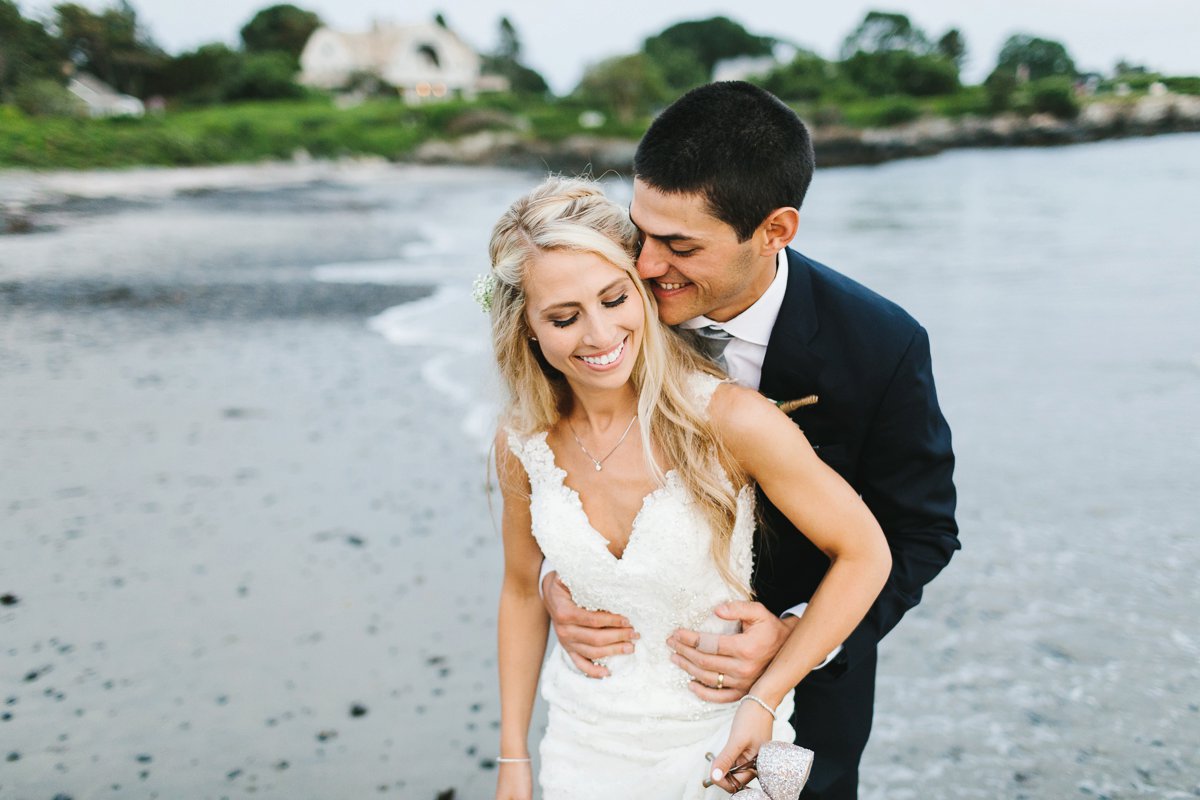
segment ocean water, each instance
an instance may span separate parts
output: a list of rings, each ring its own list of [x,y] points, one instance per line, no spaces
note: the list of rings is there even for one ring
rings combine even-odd
[[[486,269],[489,228],[508,203],[541,176],[505,170],[321,165],[0,177],[0,199],[31,204],[38,232],[0,240],[0,591],[20,598],[0,612],[0,732],[0,794],[27,797],[395,796],[427,799],[452,786],[461,798],[489,797],[495,744],[494,605],[501,567],[483,467],[498,407],[484,316],[470,300],[470,281]],[[881,166],[817,170],[794,247],[899,302],[929,329],[941,404],[954,432],[963,550],[881,648],[876,724],[863,769],[864,798],[1185,797],[1200,793],[1200,639],[1194,620],[1200,605],[1200,490],[1200,255],[1194,219],[1200,204],[1200,136],[1192,134],[1052,149],[962,151]],[[152,658],[178,618],[189,622],[171,658]],[[607,188],[625,203],[631,186],[612,176]],[[208,729],[222,731],[219,745],[197,738]]]

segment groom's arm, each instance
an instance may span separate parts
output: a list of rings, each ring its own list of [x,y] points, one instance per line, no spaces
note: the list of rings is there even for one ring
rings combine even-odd
[[[847,669],[872,650],[906,612],[920,601],[924,586],[937,575],[960,546],[955,518],[956,493],[953,481],[954,458],[949,427],[939,407],[932,371],[928,335],[918,325],[892,376],[864,441],[856,483],[863,499],[881,525],[892,553],[893,566],[887,583],[867,615],[843,645]]]
[[[625,617],[602,611],[589,611],[575,604],[568,588],[546,562],[539,577],[543,603],[551,619],[556,637],[577,668],[586,675],[593,678],[607,677],[610,671],[597,661],[608,656],[632,653],[635,641],[639,636]]]
[[[959,545],[954,517],[955,493],[952,476],[954,462],[949,428],[939,408],[934,385],[927,333],[917,325],[886,387],[864,443],[856,487],[882,527],[894,560],[887,583],[864,619],[824,668],[842,673],[874,649],[880,639],[892,629],[906,611],[919,603],[923,587],[943,568]],[[758,602],[730,604],[729,619],[739,619],[744,633],[718,637],[713,646],[702,648],[699,633],[684,630],[676,631],[668,641],[679,657],[678,664],[696,678],[689,687],[704,700],[727,703],[739,699],[774,657],[794,619],[785,612],[782,620]],[[724,673],[723,689],[717,690],[704,677]]]

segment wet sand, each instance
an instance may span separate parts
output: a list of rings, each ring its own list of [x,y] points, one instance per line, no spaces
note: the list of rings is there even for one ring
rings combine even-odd
[[[444,783],[465,788],[467,750],[490,754],[496,713],[486,647],[465,629],[486,637],[495,594],[476,561],[495,555],[487,522],[483,461],[473,449],[448,447],[445,432],[458,429],[457,415],[405,377],[410,357],[355,321],[271,320],[217,326],[207,322],[129,337],[112,311],[88,316],[16,313],[1,325],[6,346],[20,337],[19,355],[5,347],[0,468],[4,478],[2,588],[12,599],[1,610],[4,715],[0,795],[15,797],[218,797],[270,790],[283,797],[362,797],[427,781],[407,766],[422,758],[425,719],[437,720]]]

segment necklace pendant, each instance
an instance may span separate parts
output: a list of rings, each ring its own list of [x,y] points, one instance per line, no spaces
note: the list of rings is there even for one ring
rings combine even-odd
[[[600,471],[602,470],[602,464],[599,462],[595,462],[595,470],[599,472]]]

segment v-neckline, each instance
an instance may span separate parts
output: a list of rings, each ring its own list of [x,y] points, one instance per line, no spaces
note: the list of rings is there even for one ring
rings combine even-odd
[[[664,473],[664,483],[644,496],[640,506],[632,521],[625,544],[620,555],[613,553],[611,549],[612,541],[596,528],[588,516],[579,492],[566,483],[567,472],[558,465],[556,455],[547,439],[548,431],[542,431],[538,436],[538,440],[548,453],[551,467],[557,475],[559,485],[573,501],[573,505],[577,510],[585,526],[599,541],[605,553],[616,563],[625,563],[638,536],[640,520],[660,494],[668,490],[677,477],[677,471],[673,468]]]

